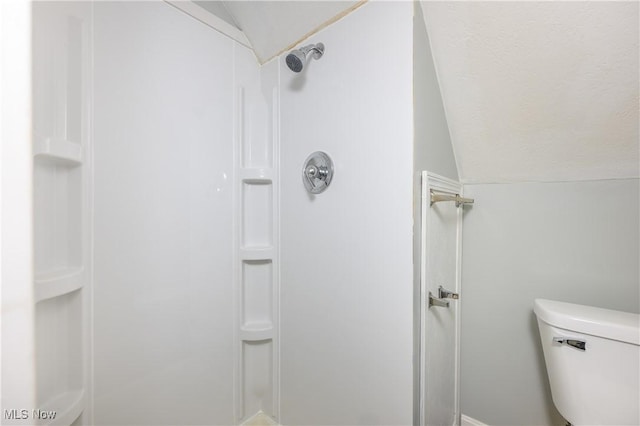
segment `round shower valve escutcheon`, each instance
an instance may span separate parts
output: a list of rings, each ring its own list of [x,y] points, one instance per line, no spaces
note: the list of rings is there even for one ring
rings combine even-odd
[[[326,190],[331,182],[334,172],[333,163],[330,157],[325,152],[317,151],[308,156],[302,168],[302,177],[303,183],[308,192],[312,194],[319,194]]]

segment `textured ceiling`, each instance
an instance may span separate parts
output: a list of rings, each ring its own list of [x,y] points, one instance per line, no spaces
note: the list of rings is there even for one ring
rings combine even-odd
[[[559,181],[638,177],[640,165],[639,138],[639,2],[558,1],[554,2],[421,1],[437,71],[460,177],[465,182]],[[246,1],[196,2],[241,29],[250,42],[259,61],[263,63],[359,5],[359,1]]]
[[[639,177],[639,2],[422,2],[461,179],[466,182],[554,181]]]

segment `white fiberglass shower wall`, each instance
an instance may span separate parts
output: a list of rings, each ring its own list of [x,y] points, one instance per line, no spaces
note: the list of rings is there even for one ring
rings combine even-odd
[[[94,419],[97,424],[205,424],[213,419],[221,423],[233,423],[232,411],[233,349],[232,215],[233,141],[233,72],[234,42],[164,3],[99,3],[94,4],[95,134],[95,208],[94,347]]]
[[[53,204],[36,212],[35,243],[48,253],[65,254],[61,265],[42,266],[43,272],[63,270],[53,277],[66,285],[51,307],[36,300],[36,334],[53,336],[50,347],[65,343],[54,358],[37,344],[38,376],[51,379],[45,393],[38,387],[37,404],[54,403],[79,425],[239,424],[260,411],[281,424],[411,424],[416,415],[413,247],[413,181],[426,151],[414,152],[414,2],[368,2],[307,40],[326,44],[323,59],[310,62],[301,74],[291,73],[281,55],[260,66],[240,31],[223,34],[166,2],[34,3],[34,54],[50,62],[34,62],[35,88],[52,66],[67,84],[46,99],[35,93],[34,104],[46,112],[65,111],[59,122],[75,117],[81,137],[52,131],[49,158],[35,173],[35,204]],[[302,162],[311,152],[326,151],[335,161],[335,179],[325,193],[313,197],[306,192],[301,180]],[[56,53],[44,54],[51,44],[79,49],[80,62],[60,62]],[[60,10],[60,28],[39,25],[51,15],[37,11]],[[81,31],[83,44],[78,45],[70,31]],[[68,102],[74,92],[80,103]],[[64,251],[46,245],[63,244]],[[441,106],[439,94],[432,101]]]
[[[46,2],[33,4],[34,144],[34,204],[36,381],[34,406],[56,411],[59,424],[238,424],[259,411],[278,417],[277,297],[273,295],[278,283],[276,153],[271,133],[278,131],[272,120],[278,69],[267,64],[261,68],[239,33],[239,41],[222,34],[165,2]]]
[[[409,2],[371,2],[310,38],[309,43],[323,42],[327,50],[321,59],[309,63],[305,75],[291,73],[281,59],[281,191],[282,195],[281,218],[282,281],[281,286],[281,378],[281,400],[284,424],[412,424],[413,351],[412,207],[413,133],[412,30],[413,4]],[[328,190],[316,196],[307,193],[301,182],[300,170],[305,157],[317,150],[326,151],[334,160],[335,174]]]
[[[268,65],[260,68],[250,49],[165,3],[122,3],[95,3],[94,37],[95,75],[95,165],[94,418],[100,424],[232,424],[241,422],[260,411],[277,418],[277,318],[276,275],[277,269],[274,156],[271,110],[277,77]]]

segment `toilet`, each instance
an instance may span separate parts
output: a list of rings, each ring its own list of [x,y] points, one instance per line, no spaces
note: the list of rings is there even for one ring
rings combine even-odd
[[[640,425],[640,315],[624,312],[543,299],[535,299],[534,310],[537,317],[544,356],[554,404],[562,416],[573,425]]]

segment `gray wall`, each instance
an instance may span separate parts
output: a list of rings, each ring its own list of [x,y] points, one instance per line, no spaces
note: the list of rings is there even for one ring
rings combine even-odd
[[[419,423],[419,384],[420,312],[420,202],[421,190],[420,171],[427,170],[457,180],[458,174],[438,81],[435,69],[422,8],[418,2],[414,2],[413,33],[413,82],[414,148],[413,156],[414,170],[413,198],[414,218],[414,244],[413,248],[414,286],[414,365],[416,369],[414,376],[414,424]]]
[[[426,170],[457,180],[458,173],[442,99],[422,10],[421,4],[415,1],[414,6],[413,50],[414,118],[414,167],[416,171]]]
[[[564,424],[552,403],[532,304],[535,298],[546,298],[638,313],[640,306],[639,265],[639,179],[622,180],[552,183],[481,184],[465,186],[466,195],[474,197],[477,203],[465,213],[464,230],[461,365],[462,370],[461,399],[463,413],[489,425],[533,425]]]

